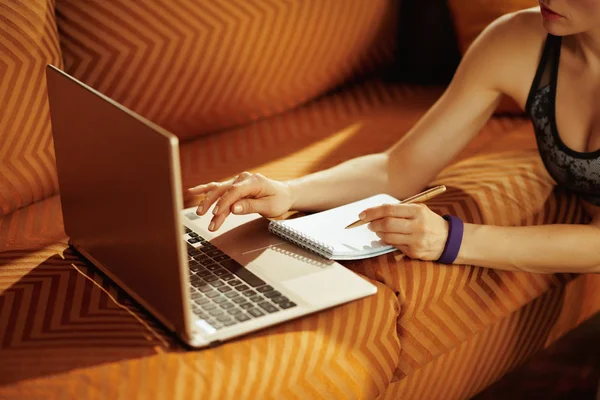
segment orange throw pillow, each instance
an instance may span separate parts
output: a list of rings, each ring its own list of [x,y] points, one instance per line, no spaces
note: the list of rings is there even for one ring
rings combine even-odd
[[[372,70],[392,58],[397,1],[384,0],[354,0],[334,1],[312,0],[293,1],[229,0],[209,1],[187,0],[120,1],[114,0],[57,0],[57,14],[66,71],[110,97],[184,139],[240,125],[293,108],[337,86],[358,72]]]
[[[469,47],[473,42],[486,27],[496,19],[505,14],[536,6],[539,4],[537,0],[448,0],[449,7],[452,14],[455,25],[460,50],[464,54]],[[512,99],[505,97],[496,111],[497,113],[522,114],[523,111]]]
[[[45,68],[48,63],[63,68],[55,19],[54,0],[28,0],[22,1],[0,0],[0,216],[43,199],[57,192],[58,187],[46,87]]]

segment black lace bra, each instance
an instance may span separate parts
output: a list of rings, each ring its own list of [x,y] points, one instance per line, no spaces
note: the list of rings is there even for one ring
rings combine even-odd
[[[557,184],[566,188],[592,204],[600,206],[600,150],[589,152],[579,152],[569,148],[561,139],[556,125],[555,109],[558,71],[562,41],[561,37],[548,35],[539,66],[529,94],[526,109],[532,120],[534,125],[539,152],[546,168]]]

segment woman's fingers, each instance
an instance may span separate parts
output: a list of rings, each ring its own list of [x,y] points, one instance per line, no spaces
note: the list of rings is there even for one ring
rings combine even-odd
[[[220,198],[216,203],[213,212],[214,216],[210,224],[214,227],[210,230],[215,230],[219,229],[224,221],[229,215],[231,212],[232,205],[238,201],[247,197],[255,195],[260,190],[259,183],[248,180],[246,180],[232,185]],[[237,210],[234,211],[238,214]]]
[[[231,186],[231,185],[242,181],[251,175],[247,172],[244,172],[233,179],[223,182],[213,182],[190,188],[186,191],[186,196],[199,196],[204,195],[203,199],[198,204],[196,213],[199,215],[204,215],[214,202],[218,200]]]
[[[202,185],[208,187],[203,190],[204,197],[198,204],[196,213],[199,215],[204,215],[216,200],[227,190],[228,184],[226,183],[210,183],[212,184]]]
[[[209,183],[200,185],[190,188],[186,189],[186,194],[196,196],[204,194],[214,188],[217,184],[216,182],[211,182],[213,183]]]
[[[414,220],[410,219],[393,217],[385,217],[373,221],[368,224],[368,229],[375,232],[382,232],[395,233],[408,234],[414,232]]]
[[[205,196],[198,205],[197,214],[202,215],[206,214],[211,207],[213,216],[208,228],[212,231],[218,230],[230,213],[241,214],[258,213],[267,217],[280,215],[289,210],[291,201],[291,196],[288,185],[271,180],[258,173],[254,174],[243,172],[230,181],[219,183],[212,183],[198,186],[187,191],[191,194],[200,194]]]
[[[387,232],[376,232],[376,235],[385,243],[396,247],[405,246],[410,248],[414,241],[414,237],[410,234],[395,233]]]
[[[399,203],[397,204],[386,204],[364,210],[359,216],[362,221],[369,222],[387,217],[404,218],[410,219],[418,216],[423,210],[421,209],[427,206],[420,204],[403,204]]]
[[[229,212],[231,210],[231,206],[237,201],[248,196],[257,194],[260,190],[259,183],[254,180],[246,180],[234,184],[223,194],[213,209],[213,214],[217,215],[221,213]]]
[[[233,182],[234,184],[245,180],[251,176],[252,176],[252,174],[246,171],[244,171],[235,178]]]
[[[395,204],[376,207],[365,211],[365,219],[371,219],[368,228],[376,233],[379,238],[385,243],[400,249],[403,253],[412,258],[427,260],[437,260],[442,253],[448,234],[448,225],[446,221],[423,204],[411,204],[407,205]]]
[[[258,199],[253,199],[247,198],[240,200],[236,201],[231,209],[233,214],[240,215],[255,213],[266,215],[272,213],[272,204],[268,200],[264,198]]]
[[[199,215],[203,215],[207,212],[214,202],[220,195],[225,189],[221,188],[216,188],[206,194],[203,200],[201,200],[198,206],[196,213]]]

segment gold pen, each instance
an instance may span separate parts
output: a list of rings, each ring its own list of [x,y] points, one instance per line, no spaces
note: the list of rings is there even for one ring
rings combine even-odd
[[[444,185],[440,185],[415,195],[397,203],[398,204],[406,204],[424,202],[446,191],[446,187]],[[351,224],[344,229],[349,229],[363,225],[367,223],[361,220],[357,220]]]

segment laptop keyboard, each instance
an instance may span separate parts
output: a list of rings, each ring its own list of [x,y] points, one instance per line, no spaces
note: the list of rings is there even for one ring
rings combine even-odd
[[[185,227],[187,242],[192,308],[195,315],[203,320],[217,330],[297,306],[292,301],[217,248],[196,233]]]

